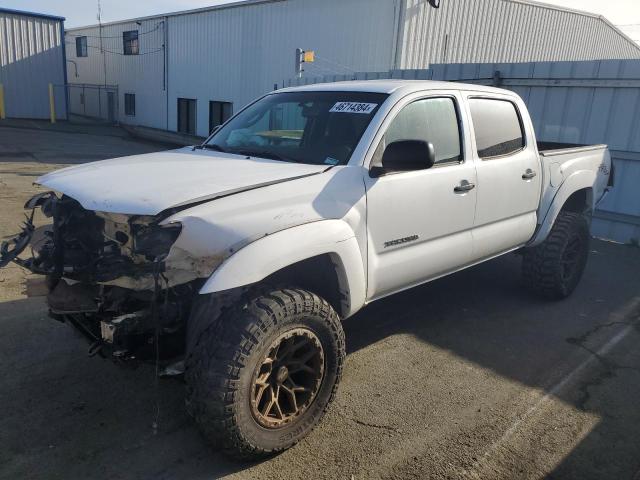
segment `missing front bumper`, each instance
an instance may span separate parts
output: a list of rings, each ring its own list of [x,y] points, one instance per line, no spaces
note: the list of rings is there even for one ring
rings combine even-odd
[[[13,262],[38,275],[42,275],[38,290],[38,295],[46,295],[51,317],[71,325],[91,342],[90,355],[98,354],[124,360],[173,359],[184,351],[184,332],[193,297],[198,289],[197,278],[189,273],[168,271],[165,260],[181,231],[181,224],[161,226],[158,218],[117,215],[88,211],[73,199],[65,196],[60,198],[50,191],[31,198],[24,206],[30,211],[20,233],[0,245],[0,267]],[[53,219],[53,225],[37,228],[34,224],[34,215],[39,208],[46,217]],[[31,256],[21,255],[31,247]]]

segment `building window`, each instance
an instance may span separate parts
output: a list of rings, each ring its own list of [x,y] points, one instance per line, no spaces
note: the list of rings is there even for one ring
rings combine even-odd
[[[482,159],[510,155],[521,150],[525,147],[525,140],[522,126],[516,106],[512,103],[505,100],[481,98],[473,98],[469,101],[478,155]]]
[[[233,112],[233,104],[229,102],[209,101],[209,133],[211,134],[215,128],[221,125],[227,121],[231,116]]]
[[[87,49],[87,39],[86,35],[81,37],[76,37],[76,57],[86,57],[88,56]]]
[[[178,98],[178,132],[187,134],[196,135],[196,99]]]
[[[139,55],[139,46],[138,33],[137,29],[132,31],[127,31],[123,32],[123,43],[124,55]]]
[[[130,116],[135,116],[136,113],[135,94],[124,93],[125,113],[125,115]]]

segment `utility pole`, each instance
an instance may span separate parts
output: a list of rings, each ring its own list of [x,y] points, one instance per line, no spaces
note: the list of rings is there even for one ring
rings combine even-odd
[[[297,48],[295,52],[295,67],[296,77],[301,79],[303,71],[302,64],[303,50],[299,48]]]
[[[101,0],[97,0],[97,8],[98,6],[97,18],[99,26],[99,40],[100,50],[102,54],[103,58],[103,69],[104,85],[106,88],[107,84],[106,59],[106,54],[103,47],[103,29],[101,21]]]

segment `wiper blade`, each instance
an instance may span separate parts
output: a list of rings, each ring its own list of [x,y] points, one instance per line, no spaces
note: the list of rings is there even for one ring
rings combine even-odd
[[[289,162],[300,163],[298,160],[278,154],[274,152],[266,151],[259,151],[241,150],[230,152],[228,153],[235,153],[233,154],[245,155],[249,157],[259,157],[276,160]]]
[[[212,150],[224,153],[226,153],[226,150],[219,146],[215,144],[200,144],[202,145],[197,145],[193,147],[195,151],[195,149],[201,150],[205,149],[208,150]]]

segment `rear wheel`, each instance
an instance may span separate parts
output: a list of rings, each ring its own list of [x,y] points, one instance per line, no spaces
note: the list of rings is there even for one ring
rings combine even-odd
[[[255,459],[287,449],[309,434],[324,414],[335,393],[341,374],[345,353],[345,340],[340,320],[331,306],[315,294],[298,289],[268,289],[250,296],[222,315],[220,319],[203,333],[190,355],[187,364],[188,406],[201,430],[210,442],[220,447],[229,455],[242,459]]]
[[[582,277],[587,261],[590,242],[589,223],[583,214],[562,211],[559,215],[548,237],[542,244],[524,251],[522,269],[525,284],[534,291],[549,299],[562,299],[568,297],[576,287]]]

